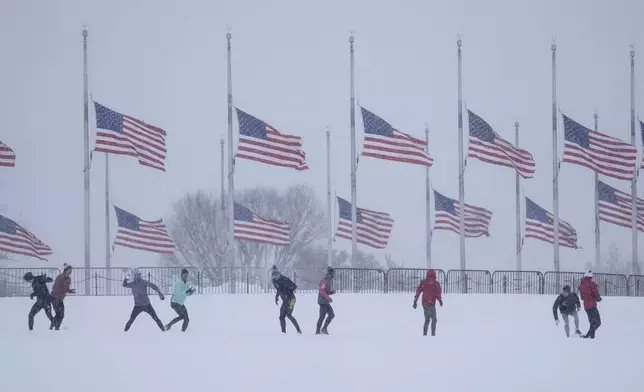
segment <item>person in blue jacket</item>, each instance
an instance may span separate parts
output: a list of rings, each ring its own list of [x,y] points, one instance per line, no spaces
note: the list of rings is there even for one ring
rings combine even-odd
[[[174,283],[173,292],[171,299],[171,308],[179,315],[165,326],[166,331],[170,330],[172,326],[183,319],[182,332],[185,332],[189,323],[188,311],[184,304],[187,296],[192,295],[196,290],[189,285],[188,282],[189,275],[188,270],[184,268],[181,272],[181,278]]]

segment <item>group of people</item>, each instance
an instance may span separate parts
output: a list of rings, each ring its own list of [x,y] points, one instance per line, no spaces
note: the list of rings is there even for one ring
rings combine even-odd
[[[165,326],[161,321],[151,303],[148,294],[148,288],[154,290],[162,300],[166,299],[156,284],[143,279],[141,271],[136,269],[132,282],[127,275],[121,285],[131,289],[134,300],[134,306],[124,330],[128,331],[139,314],[143,312],[150,315],[161,331],[169,331],[174,324],[183,321],[181,330],[185,333],[189,323],[188,311],[185,305],[186,298],[197,291],[189,284],[189,273],[187,269],[182,269],[180,278],[173,285],[170,306],[178,315]],[[596,331],[602,323],[597,305],[601,300],[597,284],[592,280],[593,276],[592,271],[588,271],[580,283],[579,290],[590,325],[588,332],[583,336],[579,329],[579,312],[581,308],[581,303],[578,295],[572,292],[569,285],[564,286],[562,292],[556,299],[553,306],[553,312],[556,324],[559,325],[558,310],[563,317],[566,336],[570,337],[570,316],[574,319],[576,334],[584,338],[594,339]],[[59,330],[64,317],[64,301],[66,294],[76,292],[70,288],[72,267],[65,264],[63,271],[55,280],[50,295],[47,283],[54,281],[45,275],[34,276],[31,272],[25,274],[24,279],[32,284],[33,292],[30,299],[37,298],[29,313],[28,318],[29,331],[33,329],[35,316],[40,310],[44,310],[50,322],[50,330]],[[443,307],[441,284],[437,281],[435,270],[431,269],[417,287],[412,308],[417,309],[418,298],[422,295],[422,305],[424,313],[423,335],[426,336],[431,324],[431,336],[435,336],[437,321],[436,303]],[[270,270],[273,285],[276,289],[275,304],[282,300],[279,315],[279,320],[282,333],[286,333],[286,318],[290,320],[299,335],[303,333],[293,314],[296,302],[295,292],[298,287],[291,279],[281,273],[275,265]],[[319,283],[318,294],[319,316],[316,326],[316,334],[329,334],[328,328],[335,315],[332,305],[334,290],[335,269],[328,266],[325,276]],[[56,315],[51,312],[52,305]]]

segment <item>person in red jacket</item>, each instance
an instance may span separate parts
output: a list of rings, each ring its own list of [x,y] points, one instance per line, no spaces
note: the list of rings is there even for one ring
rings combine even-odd
[[[64,270],[55,280],[51,293],[52,299],[53,297],[52,303],[55,314],[54,318],[50,326],[50,329],[59,330],[63,320],[65,311],[64,299],[68,293],[75,293],[75,289],[70,289],[72,268],[70,265],[64,264]]]
[[[431,320],[431,335],[435,336],[436,327],[437,321],[435,304],[437,300],[441,306],[443,306],[440,283],[436,280],[436,274],[435,270],[431,269],[427,273],[427,278],[421,281],[416,291],[413,306],[414,310],[417,308],[417,300],[421,293],[423,294],[422,304],[424,311],[424,316],[425,318],[423,330],[423,334],[425,337]]]
[[[584,304],[584,308],[587,314],[590,327],[586,335],[581,336],[584,338],[594,339],[596,330],[601,326],[601,320],[599,312],[596,304],[602,300],[597,284],[592,280],[593,276],[592,271],[588,271],[581,280],[579,290],[581,298]]]

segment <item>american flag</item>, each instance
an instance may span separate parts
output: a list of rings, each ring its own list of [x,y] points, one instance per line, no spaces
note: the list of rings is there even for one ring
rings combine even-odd
[[[162,253],[173,254],[175,246],[172,240],[169,236],[164,223],[162,219],[151,221],[142,220],[137,216],[115,206],[118,224],[118,229],[114,245],[119,245],[125,247],[157,253]]]
[[[290,228],[288,223],[269,219],[262,217],[254,213],[249,209],[239,204],[235,203],[234,208],[234,235],[236,239],[270,244],[278,246],[288,246],[290,243]]]
[[[563,161],[587,167],[601,174],[618,179],[632,181],[637,157],[637,149],[630,144],[609,136],[589,129],[563,115],[565,134],[565,144]]]
[[[15,166],[15,162],[16,156],[12,149],[10,148],[6,145],[1,142],[0,143],[0,167],[13,167]]]
[[[435,230],[445,230],[454,232],[460,235],[459,205],[459,201],[445,196],[434,190],[435,204]],[[464,208],[465,217],[464,224],[465,237],[474,238],[485,236],[489,236],[489,226],[492,216],[492,212],[483,208],[465,203]]]
[[[136,157],[141,165],[165,171],[166,145],[165,139],[166,131],[160,128],[148,124],[133,117],[121,114],[95,102],[96,120],[98,130],[97,134],[95,151]]]
[[[302,148],[302,137],[283,134],[270,125],[255,117],[237,108],[237,112],[240,137],[236,157],[252,160],[271,165],[293,168],[299,171],[308,170],[309,168],[306,162],[306,156]]]
[[[356,220],[357,226],[356,230],[357,242],[374,248],[381,249],[386,248],[393,226],[394,221],[389,214],[360,208],[356,208],[357,215]],[[337,197],[339,208],[339,224],[335,236],[346,239],[352,240],[352,204],[347,200]]]
[[[472,157],[491,164],[514,168],[522,178],[533,178],[535,171],[535,162],[532,155],[526,150],[516,147],[497,134],[487,122],[473,112],[468,110],[469,116],[469,148],[468,157]]]
[[[525,233],[525,238],[533,238],[553,244],[554,242],[554,215],[542,208],[530,199],[526,197],[526,210]],[[568,223],[559,218],[559,242],[560,246],[577,249],[577,234],[574,228]]]
[[[52,250],[34,235],[30,232],[22,227],[12,220],[0,215],[0,251],[4,251],[10,253],[34,257],[41,260],[46,260],[46,256],[53,254]]]
[[[364,123],[365,139],[362,154],[364,156],[387,160],[417,164],[430,167],[433,163],[433,159],[425,150],[427,145],[426,141],[412,137],[395,129],[388,123],[368,110],[361,108]]]
[[[598,185],[599,199],[599,216],[602,221],[629,228],[632,228],[632,198],[630,194],[620,191],[600,181]],[[644,232],[644,199],[637,198],[637,222],[638,230]]]

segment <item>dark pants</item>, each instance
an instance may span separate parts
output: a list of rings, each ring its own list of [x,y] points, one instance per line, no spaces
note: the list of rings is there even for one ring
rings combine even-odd
[[[130,318],[126,324],[125,331],[129,330],[132,324],[139,314],[142,312],[148,313],[156,323],[161,330],[166,331],[162,323],[158,317],[156,313],[151,304],[140,306],[134,306]]]
[[[48,298],[39,298],[34,304],[31,309],[28,316],[28,322],[29,330],[33,330],[34,322],[34,318],[36,314],[40,312],[40,310],[44,310],[47,317],[50,321],[50,325],[52,324],[54,319],[51,312],[51,300]]]
[[[174,311],[179,315],[168,323],[165,330],[168,330],[176,323],[183,320],[182,327],[182,331],[185,332],[188,326],[189,322],[189,318],[187,308],[183,305],[173,302],[171,302],[171,306]]]
[[[596,330],[600,327],[601,323],[601,318],[597,306],[586,310],[590,327],[588,333],[584,336],[589,338],[594,339]]]
[[[296,319],[292,315],[296,301],[296,297],[292,297],[292,298],[284,300],[282,302],[279,319],[282,332],[286,334],[286,323],[285,319],[288,318],[292,323],[295,327],[298,333],[302,333],[301,332],[299,325]]]
[[[423,305],[425,319],[423,329],[423,335],[426,336],[428,328],[431,320],[431,336],[435,336],[436,327],[437,321],[436,313],[436,309],[435,305],[426,305],[428,306]]]
[[[317,322],[316,333],[318,335],[321,331],[326,333],[328,327],[331,322],[335,316],[332,306],[329,304],[319,304],[320,309],[319,310],[319,318]],[[324,320],[326,316],[326,322]],[[323,324],[324,321],[324,326]]]
[[[53,298],[52,303],[55,313],[50,329],[54,328],[55,330],[59,330],[65,315],[65,310],[64,299],[60,298]]]

